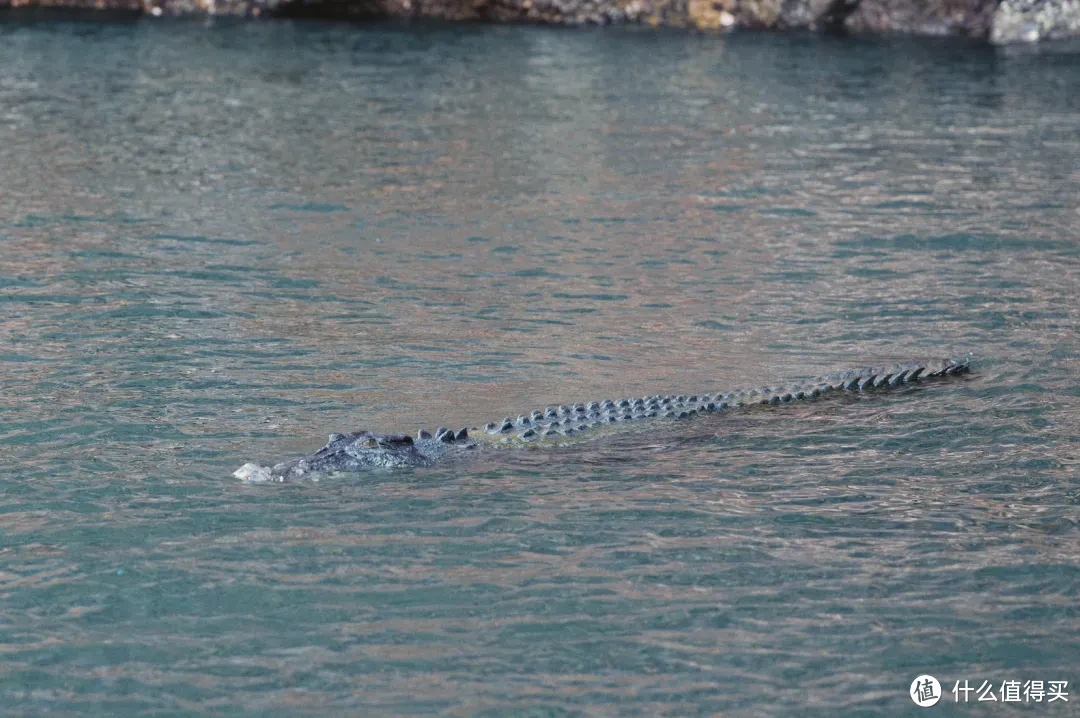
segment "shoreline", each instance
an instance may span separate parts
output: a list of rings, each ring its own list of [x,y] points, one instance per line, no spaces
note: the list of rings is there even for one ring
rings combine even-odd
[[[741,30],[811,32],[861,36],[896,35],[969,38],[999,45],[1080,37],[1080,0],[57,0],[0,0],[0,18],[55,19],[63,18],[224,17],[256,19],[303,18],[366,21],[402,20],[542,25],[552,27],[618,25],[684,29],[689,31],[723,35]]]

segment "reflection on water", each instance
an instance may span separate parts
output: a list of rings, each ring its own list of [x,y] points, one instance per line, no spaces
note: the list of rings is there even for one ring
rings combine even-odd
[[[632,31],[556,33],[537,29],[142,24],[0,25],[0,456],[8,469],[0,503],[0,693],[14,716],[45,712],[453,713],[756,714],[898,713],[913,676],[928,671],[942,680],[1066,680],[1076,652],[1078,399],[1075,383],[1080,279],[1080,83],[1076,57],[902,41],[873,44],[824,38],[696,37]],[[971,352],[981,361],[972,379],[894,396],[829,402],[688,424],[685,435],[487,459],[474,465],[285,488],[239,486],[228,474],[245,459],[271,460],[315,449],[330,431],[456,426],[561,401],[770,383],[869,362]]]

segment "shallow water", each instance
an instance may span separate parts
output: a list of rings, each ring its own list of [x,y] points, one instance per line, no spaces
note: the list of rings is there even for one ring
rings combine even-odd
[[[556,32],[531,28],[145,23],[0,25],[0,466],[0,695],[4,714],[450,715],[890,715],[917,710],[906,691],[920,672],[939,677],[949,709],[982,715],[983,705],[952,706],[954,681],[1080,680],[1080,504],[1077,366],[1080,331],[1080,55],[937,43],[749,35],[725,38],[638,31]],[[973,377],[912,391],[687,422],[684,437],[520,454],[471,464],[293,486],[244,486],[229,475],[244,460],[274,461],[320,447],[329,431],[471,425],[552,403],[780,382],[866,363],[974,353]],[[1080,700],[1034,708],[1065,716]]]

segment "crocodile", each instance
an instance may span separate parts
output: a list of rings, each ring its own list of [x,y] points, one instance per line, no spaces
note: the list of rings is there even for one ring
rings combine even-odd
[[[333,473],[429,466],[496,448],[557,446],[611,436],[658,423],[685,420],[696,416],[737,411],[757,406],[772,406],[812,400],[839,393],[887,390],[970,372],[970,357],[962,360],[946,359],[902,362],[887,366],[857,368],[788,385],[686,395],[657,395],[551,406],[476,427],[466,427],[455,431],[441,426],[433,433],[421,428],[415,438],[407,434],[380,434],[369,431],[330,434],[328,443],[315,453],[268,467],[246,462],[233,476],[250,483],[291,482]]]

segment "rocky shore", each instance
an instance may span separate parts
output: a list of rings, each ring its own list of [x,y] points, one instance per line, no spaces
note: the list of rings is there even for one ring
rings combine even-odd
[[[122,11],[156,16],[197,15],[226,15],[252,17],[298,16],[367,19],[390,19],[395,18],[565,25],[630,23],[652,26],[680,27],[709,32],[726,32],[739,28],[773,30],[801,30],[870,34],[893,33],[980,38],[998,44],[1080,37],[1080,0],[0,0],[0,9],[61,8]]]

